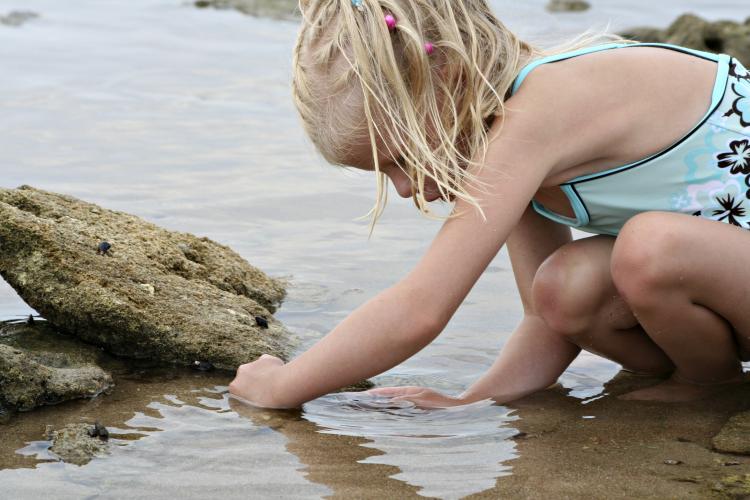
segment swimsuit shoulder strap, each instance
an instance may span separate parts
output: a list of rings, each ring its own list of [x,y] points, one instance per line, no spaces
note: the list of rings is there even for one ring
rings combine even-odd
[[[511,88],[511,95],[515,94],[523,81],[533,69],[542,64],[554,62],[574,57],[593,52],[617,48],[633,46],[649,46],[662,47],[683,52],[714,61],[719,61],[719,55],[715,54],[666,43],[636,42],[638,43],[611,43],[592,46],[539,58],[530,62],[523,67],[517,76]]]
[[[511,89],[511,94],[514,94],[531,71],[542,64],[554,62],[593,52],[615,48],[625,45],[620,43],[607,44],[592,46],[539,58],[530,62],[523,67],[515,79]]]

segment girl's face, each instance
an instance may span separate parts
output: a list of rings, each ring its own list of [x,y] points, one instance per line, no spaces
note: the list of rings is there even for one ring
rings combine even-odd
[[[399,195],[404,198],[411,198],[416,187],[416,183],[412,181],[402,168],[404,160],[400,157],[393,159],[387,152],[386,148],[379,148],[379,151],[385,150],[386,152],[379,152],[378,159],[380,171],[387,176]],[[354,167],[362,170],[375,171],[369,141],[364,144],[355,146],[353,149],[357,152],[356,157],[359,161],[352,162]],[[427,202],[431,202],[442,198],[434,179],[427,177],[425,180],[424,193],[424,197]]]

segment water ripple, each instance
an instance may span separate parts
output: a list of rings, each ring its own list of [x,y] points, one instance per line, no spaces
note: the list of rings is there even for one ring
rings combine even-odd
[[[341,393],[322,397],[305,405],[303,418],[320,426],[320,433],[364,437],[372,441],[361,446],[380,450],[385,454],[368,457],[362,463],[391,465],[399,468],[401,472],[392,477],[419,488],[419,495],[449,499],[458,498],[494,487],[497,478],[511,474],[511,467],[505,463],[518,457],[513,439],[519,431],[508,424],[518,419],[508,408],[494,404],[491,400],[480,401],[472,404],[448,408],[432,409],[419,408],[407,401],[391,402],[390,398],[359,393]]]

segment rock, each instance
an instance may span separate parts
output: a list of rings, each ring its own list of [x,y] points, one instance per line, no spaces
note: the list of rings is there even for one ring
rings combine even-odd
[[[47,439],[52,440],[52,445],[49,450],[65,462],[81,466],[86,464],[91,461],[94,457],[104,454],[108,448],[106,440],[101,438],[99,431],[96,425],[79,423],[80,424],[69,424],[59,430],[53,430],[49,425],[46,434]]]
[[[740,60],[744,66],[750,66],[750,25],[747,21],[743,24],[728,20],[712,22],[703,19],[693,14],[688,13],[679,17],[665,30],[647,27],[638,27],[623,31],[619,34],[626,38],[643,42],[668,43],[714,53],[725,53],[733,56]]]
[[[584,11],[589,9],[590,5],[587,1],[579,0],[550,0],[546,7],[547,10],[553,12],[571,12]]]
[[[635,27],[619,33],[620,36],[632,40],[649,43],[663,43],[665,40],[663,30],[657,28],[645,27]]]
[[[4,16],[0,16],[0,25],[3,25],[17,27],[32,19],[39,17],[39,14],[29,11],[11,11],[10,13]]]
[[[750,495],[750,474],[745,474],[743,475],[733,475],[724,477],[714,485],[713,490],[723,494],[723,498],[742,499],[747,499]]]
[[[199,8],[234,9],[244,14],[259,17],[270,17],[276,19],[295,19],[299,16],[297,0],[195,0],[194,5]]]
[[[713,447],[718,451],[726,453],[741,454],[750,455],[750,411],[746,411],[732,416],[719,433],[712,440]]]
[[[110,375],[95,364],[96,352],[91,347],[80,345],[77,350],[72,344],[80,344],[53,333],[39,320],[32,325],[21,323],[13,325],[5,324],[0,325],[0,407],[8,414],[17,411],[27,411],[39,406],[59,403],[73,399],[97,396],[112,386],[112,379]]]
[[[271,316],[285,295],[284,282],[269,277],[249,264],[229,248],[191,234],[167,231],[129,214],[109,210],[69,197],[24,186],[14,190],[0,188],[0,273],[28,304],[62,332],[103,348],[115,355],[190,366],[195,360],[206,361],[221,369],[233,370],[265,353],[286,358],[293,344],[286,330]],[[105,256],[96,251],[103,240],[112,245]],[[255,316],[268,318],[268,330],[256,325]]]
[[[706,30],[709,24],[709,22],[693,14],[684,14],[676,19],[667,29],[665,33],[665,39],[670,41],[666,43],[672,43],[701,50],[707,50],[705,39]]]

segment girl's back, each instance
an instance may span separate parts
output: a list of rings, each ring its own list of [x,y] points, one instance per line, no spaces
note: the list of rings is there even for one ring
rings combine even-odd
[[[721,135],[710,127],[726,126],[726,115],[731,114],[732,102],[742,96],[733,94],[732,84],[749,82],[733,73],[742,71],[741,65],[726,55],[719,56],[673,46],[650,46],[644,45],[613,47],[607,45],[586,49],[592,52],[568,58],[564,55],[547,58],[521,72],[514,88],[518,92],[550,92],[559,94],[559,107],[544,121],[561,130],[555,136],[570,138],[555,146],[561,148],[559,162],[535,197],[537,210],[555,220],[593,232],[616,234],[623,221],[639,211],[656,210],[681,211],[696,214],[722,208],[717,200],[699,203],[689,197],[686,186],[704,183],[720,174],[732,175],[738,172],[722,171],[717,156],[730,151],[730,143],[742,138],[741,113],[735,117],[737,131]],[[709,139],[713,145],[712,151],[704,151],[700,164],[712,166],[703,173],[690,171],[690,162],[685,158],[699,153]],[[638,189],[638,193],[628,193],[628,185]]]

